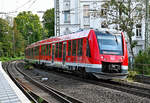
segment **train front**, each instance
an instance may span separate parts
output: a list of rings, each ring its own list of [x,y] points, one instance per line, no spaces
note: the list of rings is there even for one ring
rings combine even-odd
[[[110,79],[123,79],[127,77],[128,71],[128,60],[127,47],[123,33],[120,32],[119,34],[115,33],[111,33],[107,32],[105,33],[99,32],[95,32],[97,38],[97,42],[99,47],[99,56],[101,68],[100,73],[94,73],[95,76],[99,78]]]

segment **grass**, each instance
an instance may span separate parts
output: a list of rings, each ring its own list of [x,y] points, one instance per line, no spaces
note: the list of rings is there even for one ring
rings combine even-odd
[[[137,76],[137,72],[132,70],[129,70],[128,77],[127,76],[127,81],[134,81],[135,79],[136,74]]]
[[[28,70],[34,69],[33,65],[29,64],[28,64],[23,67],[26,69],[30,69]]]
[[[4,62],[16,60],[24,59],[23,55],[22,57],[13,57],[15,58],[9,57],[0,57],[0,61]]]

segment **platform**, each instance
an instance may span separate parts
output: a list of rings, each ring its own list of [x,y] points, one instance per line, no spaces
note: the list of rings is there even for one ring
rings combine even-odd
[[[2,63],[0,61],[0,103],[31,103],[30,101],[23,93],[15,84],[6,73],[3,69],[2,67]]]

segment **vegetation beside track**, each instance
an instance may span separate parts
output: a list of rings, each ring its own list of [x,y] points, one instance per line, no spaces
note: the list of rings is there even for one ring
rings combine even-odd
[[[0,59],[1,61],[18,60],[18,57],[22,59],[23,58],[19,56],[24,56],[24,51],[27,46],[34,42],[48,38],[54,35],[54,9],[49,9],[44,13],[43,20],[43,25],[40,21],[40,17],[39,19],[38,15],[34,14],[31,12],[24,12],[26,11],[21,12],[14,18],[13,19],[13,23],[8,19],[10,18],[3,19],[5,18],[0,18]]]
[[[24,56],[20,56],[22,57],[0,57],[0,61],[5,62],[16,60],[19,60],[24,59]]]
[[[141,74],[150,76],[150,48],[146,51],[145,51],[141,52],[143,51],[139,52],[139,53],[135,58],[135,63],[133,65],[133,70],[137,72],[137,74]]]

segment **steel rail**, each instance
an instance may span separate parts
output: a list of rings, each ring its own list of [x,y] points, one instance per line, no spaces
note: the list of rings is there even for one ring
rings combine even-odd
[[[20,70],[19,69],[18,65],[17,67],[17,62],[16,64],[15,67],[16,65],[16,70],[26,77],[27,79],[35,84],[40,88],[50,93],[51,94],[57,99],[61,102],[64,103],[84,103],[84,102],[75,98],[61,92],[51,87],[46,85],[39,82],[34,79],[31,78],[31,77],[24,73]]]
[[[147,88],[134,85],[126,83],[115,81],[104,80],[96,79],[85,79],[77,77],[71,75],[73,79],[81,81],[88,83],[93,84],[100,86],[106,87],[108,88],[117,90],[131,94],[132,94],[143,97],[150,98],[150,88]],[[64,73],[59,73],[59,74],[68,78],[70,78],[70,75],[71,74],[67,75]],[[54,72],[58,74],[58,72],[54,71]]]
[[[8,66],[6,68],[7,73],[8,73],[9,76],[14,82],[22,91],[29,98],[30,101],[32,101],[33,103],[38,103],[38,101],[37,100],[35,100],[35,98],[32,95],[30,95],[30,93],[27,92],[27,90],[15,78],[14,74],[11,73],[10,70],[9,70],[10,68],[9,67],[10,67],[10,65],[12,65],[11,63],[8,63]],[[12,67],[11,68],[12,68]]]
[[[150,98],[150,89],[149,88],[141,87],[125,83],[121,82],[114,81],[104,80],[92,80],[82,79],[82,81],[93,84],[100,86],[107,87],[108,88],[117,90],[131,94],[135,94],[134,95],[143,97]]]

